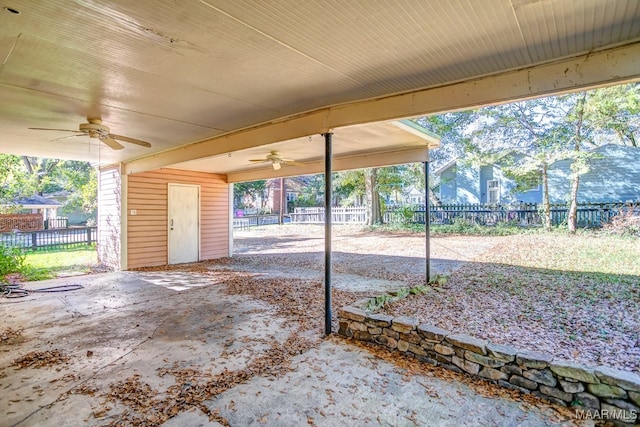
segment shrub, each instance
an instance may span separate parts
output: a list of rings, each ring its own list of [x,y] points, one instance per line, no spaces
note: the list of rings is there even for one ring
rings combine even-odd
[[[623,236],[631,236],[640,237],[640,206],[636,205],[631,205],[624,208],[620,209],[619,213],[613,217],[609,223],[603,225],[603,230],[606,232]]]
[[[25,267],[25,256],[21,249],[0,244],[0,281],[5,281],[6,275],[23,271]]]

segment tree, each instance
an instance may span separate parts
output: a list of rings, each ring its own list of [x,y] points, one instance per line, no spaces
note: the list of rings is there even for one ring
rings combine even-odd
[[[367,211],[367,225],[371,226],[383,223],[383,219],[380,200],[380,192],[378,181],[378,168],[366,168],[364,171],[364,177]]]
[[[579,97],[575,99],[575,104],[571,112],[568,116],[573,124],[574,134],[572,134],[573,150],[570,179],[571,179],[570,202],[567,217],[568,230],[572,233],[576,233],[577,213],[577,200],[580,178],[580,176],[588,171],[588,166],[586,162],[586,156],[581,155],[582,142],[586,139],[585,106],[587,96],[587,92],[583,92]]]
[[[557,97],[535,99],[490,107],[481,109],[472,134],[476,142],[475,148],[470,151],[477,161],[487,163],[499,161],[506,173],[518,183],[520,188],[536,181],[542,183],[544,228],[550,231],[551,221],[548,180],[548,169],[552,163],[569,155],[565,143],[569,133],[565,121],[567,114],[566,106],[562,99]]]
[[[334,196],[340,204],[359,205],[363,197],[367,210],[367,225],[383,224],[384,199],[400,189],[416,184],[415,177],[410,169],[411,165],[398,165],[379,168],[369,168],[339,172],[334,175]]]
[[[430,151],[429,156],[430,156],[429,167],[432,172],[452,159],[463,156],[464,154],[476,150],[473,144],[472,131],[473,124],[478,120],[478,110],[469,110],[467,111],[446,113],[437,115],[425,116],[418,118],[412,120],[432,132],[440,136],[441,145],[438,149]],[[408,166],[409,171],[412,176],[412,181],[415,182],[420,189],[425,189],[425,180],[424,167],[422,163],[415,163]],[[433,190],[433,182],[431,182],[428,191],[429,199],[432,204],[436,206],[441,205],[441,202]]]
[[[53,182],[49,185],[60,187],[70,193],[62,212],[68,212],[81,211],[87,213],[94,213],[97,208],[97,169],[87,162],[79,161],[61,161],[54,170],[52,176]]]
[[[589,119],[594,127],[608,136],[616,139],[619,144],[636,147],[640,147],[640,83],[629,84],[605,87],[592,91],[585,106],[585,114]]]
[[[234,184],[234,207],[237,208],[243,207],[245,198],[249,198],[254,204],[258,199],[258,198],[262,199],[266,188],[266,180],[256,180],[258,181],[243,182]]]
[[[56,168],[62,160],[25,156],[21,156],[23,162],[28,174],[31,178],[37,194],[41,196],[46,192],[56,191],[62,189],[56,185],[55,186]]]
[[[616,143],[638,147],[638,133],[640,129],[640,84],[634,83],[626,85],[607,87],[583,92],[562,97],[570,107],[567,117],[567,123],[570,127],[571,133],[569,140],[571,152],[571,179],[567,224],[569,231],[575,234],[577,227],[577,202],[581,175],[589,172],[589,161],[594,157],[594,153],[584,150],[608,143]]]
[[[538,176],[543,188],[543,203],[546,229],[550,228],[550,210],[548,182],[548,168],[554,162],[561,159],[571,160],[570,193],[566,195],[569,205],[568,222],[569,231],[576,232],[577,200],[581,175],[589,171],[589,161],[594,155],[589,149],[608,143],[615,143],[637,146],[640,128],[640,84],[634,84],[603,88],[565,95],[534,99],[480,109],[473,125],[473,144],[464,144],[467,149],[467,157],[480,162],[494,162],[499,157],[504,170],[521,183],[530,182]]]
[[[0,155],[0,198],[6,202],[20,198],[44,194],[64,190],[70,194],[63,211],[70,212],[81,210],[87,213],[95,211],[97,204],[97,174],[95,169],[89,162],[75,161],[68,161],[24,156]]]
[[[15,199],[32,195],[34,191],[31,180],[25,169],[21,159],[19,156],[4,154],[0,154],[0,202],[8,203]]]

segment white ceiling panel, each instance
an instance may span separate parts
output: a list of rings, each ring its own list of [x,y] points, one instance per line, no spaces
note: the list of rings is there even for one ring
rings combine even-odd
[[[27,154],[50,154],[50,133],[29,131],[29,127],[75,128],[89,117],[100,117],[113,132],[152,142],[150,150],[129,146],[108,156],[109,161],[129,161],[221,135],[298,117],[332,107],[379,99],[547,64],[563,59],[637,43],[640,39],[640,3],[636,0],[455,0],[443,1],[387,0],[350,1],[338,0],[194,0],[114,1],[82,0],[6,0],[0,13],[0,149]],[[88,150],[81,143],[61,146],[59,156],[86,158]],[[619,65],[614,61],[602,65],[614,69]],[[400,117],[392,112],[377,116]]]

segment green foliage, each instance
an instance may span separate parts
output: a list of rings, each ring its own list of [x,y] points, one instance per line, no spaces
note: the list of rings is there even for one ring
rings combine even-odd
[[[492,226],[485,226],[472,223],[461,218],[456,218],[452,224],[432,224],[430,227],[430,235],[434,236],[447,235],[497,236],[502,236],[518,234],[527,234],[540,232],[537,228],[522,228],[515,224],[506,223],[502,222]],[[413,223],[406,224],[402,223],[393,223],[377,226],[366,227],[372,231],[406,232],[419,233],[424,233],[425,228],[425,224]]]
[[[365,310],[374,312],[379,310],[392,303],[403,299],[410,295],[418,295],[427,293],[433,289],[427,285],[420,285],[410,288],[402,288],[396,291],[374,297],[369,300],[365,307]]]
[[[639,137],[640,127],[640,84],[635,82],[630,84],[613,86],[601,88],[593,91],[586,106],[586,113],[595,127],[613,138],[617,139],[619,143],[636,147],[640,145]]]
[[[289,206],[289,212],[291,212],[297,207],[316,207],[324,205],[324,174],[316,174],[307,177],[305,185],[300,188],[300,194]]]
[[[26,170],[19,156],[4,154],[0,154],[0,202],[9,202],[14,199],[27,196],[33,195],[35,191],[35,187],[33,182]]]
[[[57,176],[56,180],[63,189],[69,191],[70,195],[62,211],[68,213],[78,211],[88,213],[94,213],[97,208],[97,170],[87,162],[69,161],[64,161],[57,167]]]
[[[6,281],[6,275],[14,273],[21,273],[25,267],[25,255],[19,248],[6,246],[7,245],[0,244],[0,281]]]
[[[438,149],[430,151],[430,155],[431,161],[435,164],[443,164],[450,160],[461,156],[466,152],[470,151],[474,145],[472,135],[470,130],[478,118],[478,110],[470,110],[466,111],[426,116],[414,119],[415,122],[432,132],[440,136],[441,140],[441,145]],[[421,172],[422,178],[422,188],[424,188],[424,174]]]
[[[401,218],[401,222],[403,225],[407,225],[413,223],[414,216],[414,212],[415,210],[413,206],[405,206],[401,208],[400,212]]]
[[[434,276],[430,278],[429,284],[437,286],[441,286],[446,284],[448,280],[448,276],[441,274],[437,274]]]
[[[234,207],[239,208],[245,207],[245,198],[250,199],[254,204],[258,198],[261,198],[264,193],[266,189],[267,180],[256,180],[258,181],[243,182],[234,184]]]
[[[97,177],[96,170],[88,162],[74,161],[64,161],[53,159],[39,158],[24,156],[0,155],[0,201],[9,202],[16,199],[35,195],[64,190],[70,194],[66,204],[62,207],[61,212],[66,213],[77,211],[82,211],[86,213],[94,213],[97,207]]]

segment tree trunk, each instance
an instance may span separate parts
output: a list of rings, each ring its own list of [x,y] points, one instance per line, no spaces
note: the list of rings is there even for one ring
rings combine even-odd
[[[577,220],[577,200],[580,178],[580,174],[585,172],[580,170],[581,168],[579,163],[580,159],[577,155],[573,160],[571,167],[571,186],[570,205],[567,218],[568,229],[570,233],[575,233],[577,228],[576,224]],[[575,141],[574,150],[576,154],[579,154],[581,148],[582,136],[582,128],[584,119],[586,96],[587,96],[585,91],[577,102],[577,121],[575,129]]]
[[[284,177],[280,177],[280,201],[279,220],[279,224],[284,224],[284,216],[286,212],[287,202],[286,197],[285,186]]]
[[[548,177],[548,165],[545,163],[543,163],[542,168],[542,174],[543,196],[544,224],[545,231],[551,231],[551,211],[549,198]]]
[[[571,200],[567,218],[568,229],[570,233],[576,233],[577,213],[577,196],[579,185],[580,176],[577,174],[575,174],[571,182]]]
[[[428,190],[429,199],[432,206],[439,207],[443,204],[435,193],[430,187]]]
[[[383,224],[381,209],[380,196],[378,191],[377,174],[377,168],[369,168],[365,170],[365,176],[364,176],[367,207],[367,225]]]

